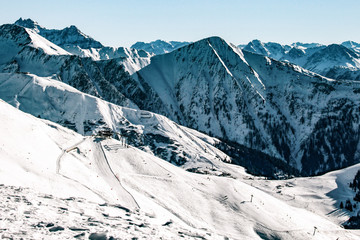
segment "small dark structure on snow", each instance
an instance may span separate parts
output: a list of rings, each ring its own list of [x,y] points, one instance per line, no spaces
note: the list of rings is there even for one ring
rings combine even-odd
[[[110,128],[106,128],[106,129],[99,130],[96,136],[96,137],[105,138],[109,138],[113,136],[113,132]]]

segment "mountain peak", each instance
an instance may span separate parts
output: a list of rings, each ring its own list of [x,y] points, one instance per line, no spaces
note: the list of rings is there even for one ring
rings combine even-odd
[[[206,39],[206,40],[214,42],[213,41],[221,42],[225,42],[226,41],[222,38],[218,36],[212,36],[204,39]]]
[[[354,48],[355,47],[360,47],[360,44],[356,42],[349,40],[350,41],[346,41],[340,44],[346,47]]]
[[[80,30],[74,25],[70,25],[67,29],[74,31],[79,31],[80,33]]]
[[[104,46],[101,43],[97,41],[83,33],[74,25],[72,25],[61,30],[53,29],[48,29],[40,26],[37,22],[31,19],[27,19],[19,18],[15,23],[16,25],[24,27],[29,28],[35,31],[40,35],[52,42],[61,47],[67,47],[70,45],[76,45],[84,49],[95,48],[100,48]]]
[[[328,51],[333,53],[342,54],[348,54],[353,55],[353,51],[342,45],[336,44],[332,44],[328,45],[325,49],[324,47],[324,51]]]
[[[20,17],[15,23],[15,25],[16,25],[32,29],[37,30],[38,30],[39,26],[41,28],[38,23],[38,22],[35,21],[29,18],[28,19],[24,19]]]

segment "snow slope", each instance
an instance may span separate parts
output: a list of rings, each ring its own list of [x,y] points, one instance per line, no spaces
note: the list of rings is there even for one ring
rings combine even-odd
[[[349,219],[349,216],[356,215],[359,211],[359,205],[354,210],[354,212],[350,212],[344,209],[339,208],[341,202],[345,203],[348,199],[355,203],[353,200],[355,193],[349,186],[360,167],[360,163],[350,167],[325,174],[321,176],[302,178],[297,178],[281,181],[258,181],[248,180],[245,181],[277,198],[284,200],[293,206],[306,209],[317,214],[325,216],[338,224],[342,224]]]
[[[62,237],[74,235],[74,229],[87,235],[95,231],[101,231],[116,237],[126,237],[145,234],[153,237],[162,236],[172,238],[183,235],[188,238],[218,239],[225,236],[232,239],[261,239],[265,238],[302,239],[313,237],[314,225],[318,229],[315,235],[315,239],[326,239],[337,237],[355,239],[359,231],[347,231],[333,223],[326,216],[292,206],[286,201],[280,200],[243,182],[242,178],[247,176],[240,172],[236,179],[190,173],[135,148],[125,148],[118,140],[97,140],[88,136],[83,142],[81,136],[58,125],[25,114],[1,101],[1,132],[14,137],[2,139],[0,151],[2,164],[0,178],[2,195],[9,196],[6,203],[1,203],[9,208],[17,200],[17,208],[24,211],[15,213],[17,217],[3,231],[3,235],[15,236],[14,229],[27,229],[25,236],[54,236]],[[45,229],[48,222],[64,228],[55,232]],[[126,192],[114,190],[120,184]],[[60,155],[60,167],[57,175],[56,166]],[[77,211],[82,211],[86,217],[82,219]],[[72,149],[68,146],[76,143],[77,149]],[[100,208],[88,200],[102,204]],[[23,216],[27,216],[27,222],[20,221]],[[106,227],[110,222],[115,228]],[[39,226],[31,228],[31,223]],[[122,208],[116,210],[116,204]],[[118,231],[127,227],[127,231]],[[124,215],[124,209],[129,215]],[[60,210],[62,217],[57,214]],[[127,195],[132,197],[126,200]],[[25,234],[20,231],[18,235]],[[64,156],[61,149],[65,150]],[[46,209],[48,214],[43,214]]]
[[[32,30],[14,26],[9,24],[4,25],[0,26],[0,44],[1,50],[0,55],[1,59],[0,62],[0,66],[8,61],[12,60],[13,56],[23,50],[23,49],[32,48],[36,49],[48,55],[69,55],[71,54],[57,46],[46,39],[42,37],[37,34]]]

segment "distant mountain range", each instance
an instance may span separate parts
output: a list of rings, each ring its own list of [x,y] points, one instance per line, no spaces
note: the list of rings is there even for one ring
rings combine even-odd
[[[0,44],[6,51],[1,52],[0,71],[4,73],[33,74],[39,77],[46,77],[66,83],[81,91],[122,106],[146,110],[163,115],[180,124],[200,131],[218,139],[211,143],[230,157],[232,162],[244,166],[252,173],[272,177],[288,175],[312,175],[351,165],[359,161],[359,101],[360,86],[358,82],[344,80],[338,81],[327,78],[291,63],[285,57],[290,58],[309,69],[329,75],[342,64],[346,66],[338,69],[356,72],[358,54],[342,45],[296,44],[285,46],[274,43],[263,44],[259,41],[253,41],[242,50],[218,37],[212,37],[182,46],[170,52],[153,56],[143,50],[126,49],[126,56],[110,58],[85,57],[84,50],[100,53],[108,48],[81,32],[75,26],[61,30],[47,30],[31,20],[20,19],[14,24],[8,24],[0,26]],[[136,133],[131,133],[128,140],[135,146],[150,147],[155,154],[171,162],[171,156],[162,152],[167,150],[156,150],[149,141],[143,146]],[[55,120],[67,126],[77,125],[72,118],[60,119]],[[9,98],[12,102],[20,94],[15,92]],[[83,127],[76,127],[77,131],[84,134]],[[160,46],[165,46],[161,41],[154,41]],[[357,47],[355,43],[349,42],[350,46]],[[47,116],[37,112],[33,115]],[[192,157],[183,157],[187,162]],[[165,144],[164,148],[174,148]],[[81,49],[80,53],[72,49]],[[181,163],[176,159],[175,164]],[[275,58],[284,60],[279,62]]]
[[[144,50],[150,53],[152,53],[156,55],[167,53],[168,53],[179,48],[187,45],[191,43],[189,42],[185,42],[171,41],[169,42],[161,40],[157,40],[149,43],[139,42],[138,42],[132,45],[131,48],[137,49],[140,50]]]
[[[304,68],[322,75],[333,79],[360,80],[360,44],[350,41],[344,42],[341,44],[322,45],[317,43],[303,44],[305,43],[296,43],[289,45],[283,45],[272,42],[264,43],[258,40],[254,40],[243,46],[244,45],[239,46],[244,50],[270,57],[276,60],[291,62]]]

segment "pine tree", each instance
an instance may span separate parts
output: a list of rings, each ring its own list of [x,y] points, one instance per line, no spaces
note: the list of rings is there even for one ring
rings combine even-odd
[[[351,213],[353,211],[353,207],[351,202],[348,198],[348,200],[346,200],[345,209],[349,210]]]

